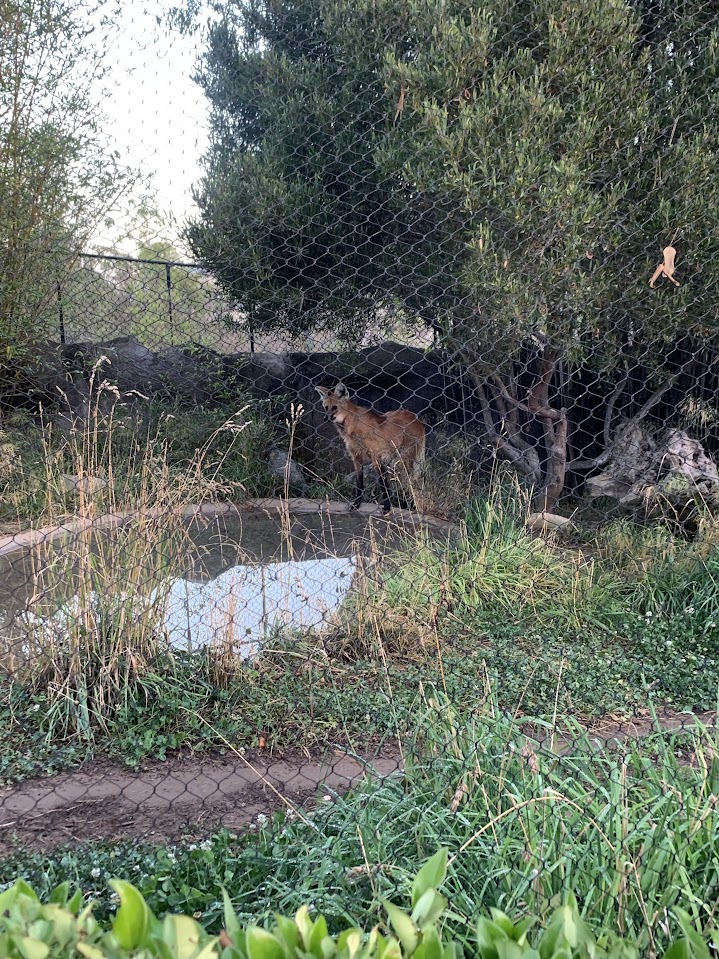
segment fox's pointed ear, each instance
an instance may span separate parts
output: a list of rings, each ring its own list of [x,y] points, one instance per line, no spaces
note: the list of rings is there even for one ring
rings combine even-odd
[[[347,388],[342,382],[338,382],[334,389],[334,395],[338,398],[345,398],[349,396],[349,393]]]
[[[319,386],[315,386],[315,389],[320,396],[324,399],[327,397],[330,391],[327,388]]]

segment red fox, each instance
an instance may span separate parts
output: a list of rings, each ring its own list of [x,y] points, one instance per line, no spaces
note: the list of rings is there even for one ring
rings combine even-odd
[[[332,390],[322,387],[316,387],[325,410],[341,436],[354,465],[356,480],[356,495],[351,508],[356,509],[362,504],[364,488],[364,464],[370,464],[377,474],[383,493],[383,509],[386,514],[391,509],[387,468],[400,466],[407,479],[413,475],[422,463],[425,452],[425,426],[413,412],[400,409],[383,414],[379,414],[358,405],[350,400],[347,388],[341,381]]]

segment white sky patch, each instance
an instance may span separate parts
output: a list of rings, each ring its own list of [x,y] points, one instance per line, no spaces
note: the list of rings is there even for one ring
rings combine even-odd
[[[125,4],[109,39],[105,54],[105,64],[109,71],[104,82],[107,93],[103,105],[110,148],[118,151],[122,163],[148,176],[160,211],[170,224],[161,238],[175,241],[185,218],[196,211],[190,189],[201,177],[200,159],[207,146],[207,101],[192,77],[201,47],[197,37],[184,37],[175,32],[170,33],[164,25],[165,16],[172,3],[165,0],[150,3],[133,1]],[[121,230],[127,224],[128,204],[124,198],[110,214]],[[102,229],[95,239],[95,243],[107,243],[116,239],[118,228]]]

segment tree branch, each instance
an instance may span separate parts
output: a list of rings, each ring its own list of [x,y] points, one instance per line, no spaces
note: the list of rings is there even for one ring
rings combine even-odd
[[[541,469],[538,456],[535,450],[527,444],[522,448],[510,441],[499,433],[494,425],[489,402],[481,378],[468,366],[469,371],[479,400],[485,426],[491,442],[498,452],[511,462],[532,482],[537,483],[541,477]]]
[[[605,414],[605,421],[604,432],[605,450],[595,458],[570,462],[566,468],[574,472],[584,472],[605,466],[610,460],[612,448],[620,432],[624,432],[644,419],[665,394],[696,359],[697,354],[693,353],[680,367],[677,371],[673,374],[647,399],[638,412],[621,426],[612,440],[607,443],[607,432],[614,406],[626,385],[628,378],[628,370],[624,375],[613,392],[608,402],[611,407]],[[719,353],[709,365],[712,366],[719,362]]]
[[[546,406],[540,406],[533,410],[528,406],[510,395],[500,377],[495,375],[492,379],[506,402],[531,416],[537,416],[557,421],[561,420],[561,413]]]
[[[510,417],[510,413],[507,407],[507,403],[505,397],[502,392],[503,382],[496,373],[491,379],[490,384],[493,388],[495,392],[494,397],[499,409],[503,424],[513,444],[522,450],[530,449],[531,445],[521,436],[521,432],[519,424],[516,419],[516,406],[511,406],[510,408],[514,415]],[[516,399],[510,395],[505,386],[504,391],[509,398],[516,404]]]
[[[605,450],[611,446],[611,422],[613,415],[615,405],[625,388],[629,377],[629,369],[627,367],[610,397],[605,411],[604,424],[604,433],[603,431]]]
[[[565,484],[567,461],[566,453],[567,445],[567,421],[566,410],[562,407],[559,422],[544,420],[545,440],[548,455],[546,476],[544,485],[538,492],[534,500],[534,508],[538,511],[549,511],[554,509]]]

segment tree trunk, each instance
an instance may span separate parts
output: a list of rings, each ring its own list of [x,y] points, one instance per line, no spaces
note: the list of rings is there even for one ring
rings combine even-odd
[[[543,423],[545,431],[545,440],[549,448],[549,453],[545,473],[545,481],[543,486],[536,495],[533,502],[533,508],[536,512],[553,511],[564,488],[566,475],[567,453],[567,418],[566,411],[563,407],[559,412],[559,419],[543,418]]]
[[[565,408],[557,411],[549,406],[549,391],[559,358],[558,351],[548,348],[544,349],[538,376],[528,392],[525,403],[516,396],[513,377],[508,385],[499,373],[487,378],[479,372],[477,359],[465,348],[461,353],[463,362],[469,371],[480,403],[487,436],[499,455],[511,462],[532,485],[539,488],[534,498],[534,508],[538,511],[553,509],[564,488],[567,462],[567,416]],[[546,453],[546,468],[543,475],[539,455],[535,446],[523,437],[517,417],[518,412],[522,412],[529,418],[536,418],[541,422]],[[492,392],[492,398],[500,420],[500,429],[495,423],[487,392]]]

